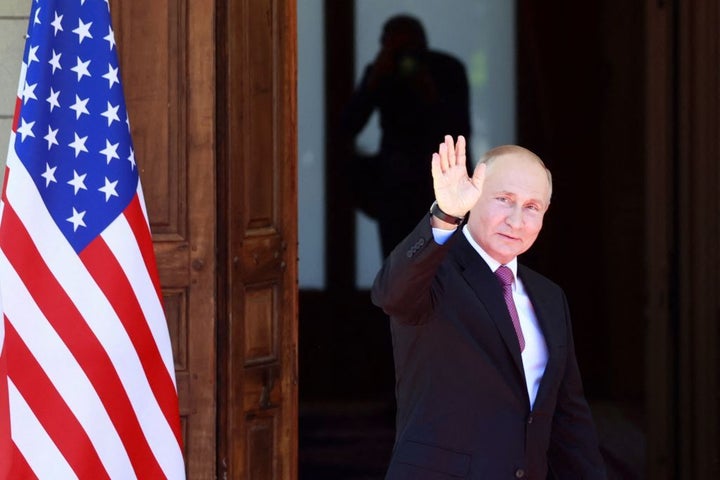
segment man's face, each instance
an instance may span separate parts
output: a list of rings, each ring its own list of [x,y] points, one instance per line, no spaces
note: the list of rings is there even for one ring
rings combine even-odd
[[[473,238],[491,257],[503,264],[507,263],[530,248],[536,239],[542,227],[543,218],[550,201],[550,187],[546,171],[539,163],[521,153],[508,153],[497,158],[487,167],[481,197],[470,212],[468,227]]]

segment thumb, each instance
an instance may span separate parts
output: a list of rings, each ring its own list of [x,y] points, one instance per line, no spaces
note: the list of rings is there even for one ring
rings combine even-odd
[[[478,190],[482,190],[483,185],[487,166],[485,163],[480,163],[475,167],[471,181],[475,186]]]

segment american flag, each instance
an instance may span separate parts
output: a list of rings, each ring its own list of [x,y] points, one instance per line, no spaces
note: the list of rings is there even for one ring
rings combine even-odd
[[[171,346],[163,307],[150,230],[132,144],[108,2],[104,0],[33,0],[21,72],[0,209],[0,291],[3,315],[0,329],[0,479],[180,479],[185,478],[177,395]]]

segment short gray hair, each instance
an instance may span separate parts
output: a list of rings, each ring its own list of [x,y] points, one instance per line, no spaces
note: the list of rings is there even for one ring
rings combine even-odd
[[[545,170],[547,176],[549,189],[550,198],[552,194],[552,175],[550,171],[546,166],[540,157],[531,151],[523,147],[516,145],[501,145],[488,150],[480,159],[478,163],[479,164],[483,163],[489,166],[498,158],[505,155],[514,154],[524,155],[533,160]]]

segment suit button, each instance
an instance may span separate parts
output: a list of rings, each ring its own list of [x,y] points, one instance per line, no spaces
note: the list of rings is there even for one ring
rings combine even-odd
[[[524,478],[525,476],[525,471],[522,469],[517,469],[515,473],[515,477],[519,479],[520,478]]]
[[[533,416],[531,415],[529,415],[527,419],[527,423],[530,424],[534,423],[533,422]]]

